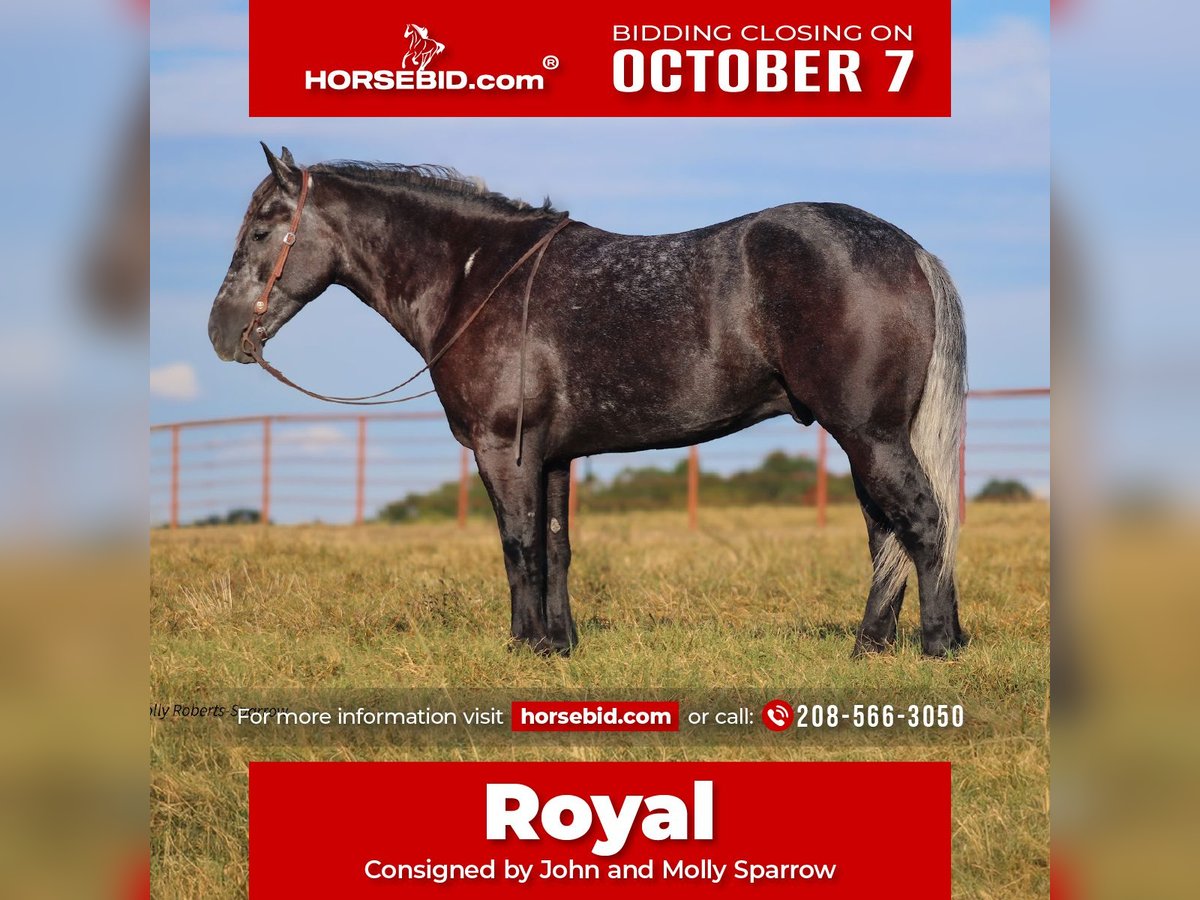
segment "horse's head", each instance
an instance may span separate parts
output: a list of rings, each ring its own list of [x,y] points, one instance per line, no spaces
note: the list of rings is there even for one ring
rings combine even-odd
[[[408,24],[403,37],[410,38],[414,36],[414,35],[422,39],[426,39],[428,35],[427,29],[415,24]]]
[[[236,239],[232,261],[212,306],[208,327],[210,339],[219,358],[246,363],[254,361],[241,346],[241,335],[254,315],[254,308],[272,271],[298,201],[302,175],[286,147],[279,159],[263,144],[271,174],[256,188]],[[270,338],[306,304],[324,291],[332,282],[336,268],[336,235],[322,213],[315,181],[311,181],[296,240],[290,251],[284,271],[272,289],[266,314],[262,318],[263,342]]]

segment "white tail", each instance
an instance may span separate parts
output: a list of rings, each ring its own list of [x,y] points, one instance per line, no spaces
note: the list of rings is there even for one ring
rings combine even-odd
[[[961,299],[948,273],[940,261],[922,248],[916,248],[917,260],[929,283],[933,295],[935,312],[935,333],[933,350],[928,366],[923,395],[910,431],[911,448],[932,485],[940,516],[938,584],[953,574],[959,527],[959,494],[960,448],[963,432],[966,385],[966,348]],[[909,557],[897,537],[893,534],[887,537],[875,564],[875,577],[887,586],[883,596],[890,596],[904,584],[908,574]]]

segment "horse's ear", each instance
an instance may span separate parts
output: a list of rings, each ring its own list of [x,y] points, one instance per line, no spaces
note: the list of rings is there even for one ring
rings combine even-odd
[[[287,189],[293,188],[298,182],[297,174],[290,154],[285,150],[283,160],[276,157],[264,142],[260,142],[272,173],[280,187]]]
[[[290,167],[295,167],[295,162],[289,149],[285,145],[282,149],[281,159],[283,163]]]

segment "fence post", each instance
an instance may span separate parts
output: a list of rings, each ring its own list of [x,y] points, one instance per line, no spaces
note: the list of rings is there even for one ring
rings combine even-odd
[[[967,499],[966,488],[966,433],[967,423],[966,414],[967,408],[965,396],[963,402],[963,424],[959,450],[959,516],[960,524],[966,524],[966,503]]]
[[[462,447],[460,451],[460,475],[457,510],[457,524],[460,529],[466,526],[468,511],[469,487],[469,456],[467,448]]]
[[[573,533],[574,525],[577,516],[579,495],[578,491],[577,468],[576,469],[577,460],[572,460],[569,469],[569,488],[568,511],[568,534]]]
[[[698,504],[699,482],[699,460],[698,447],[694,446],[689,448],[688,469],[688,528],[693,531],[698,530]]]
[[[270,496],[271,474],[271,420],[269,416],[263,416],[262,448],[263,452],[262,463],[262,493],[260,517],[262,524],[267,525],[270,521]]]
[[[366,415],[359,415],[358,420],[356,475],[355,525],[362,525],[364,521],[365,493],[367,420]]]
[[[823,427],[818,426],[818,447],[816,493],[817,523],[819,527],[825,528],[827,520],[827,475],[828,435]]]
[[[170,528],[175,529],[179,528],[179,486],[180,464],[180,425],[171,425],[171,463],[170,486]]]

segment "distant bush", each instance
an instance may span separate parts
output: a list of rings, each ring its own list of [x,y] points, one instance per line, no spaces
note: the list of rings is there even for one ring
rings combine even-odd
[[[258,524],[261,520],[261,513],[258,509],[240,508],[235,508],[223,515],[213,514],[204,518],[195,520],[191,525],[198,526],[234,525],[241,524]]]
[[[1032,493],[1022,482],[1015,480],[993,479],[988,481],[976,495],[974,499],[978,501],[1013,502],[1029,501],[1034,498]]]

